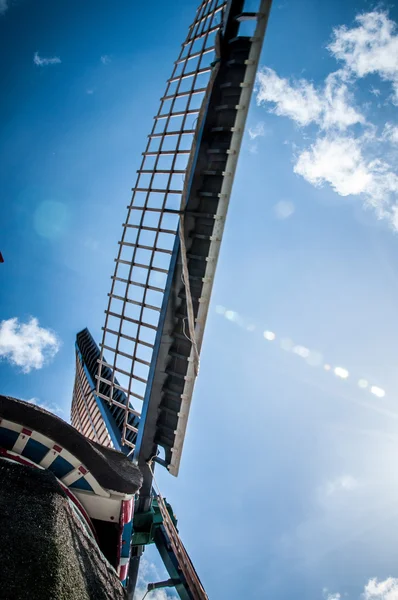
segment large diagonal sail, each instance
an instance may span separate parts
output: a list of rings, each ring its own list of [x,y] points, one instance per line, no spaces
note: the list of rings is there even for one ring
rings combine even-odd
[[[97,395],[111,403],[120,402],[117,391],[123,392],[137,406],[127,403],[121,443],[134,447],[132,433],[137,433],[137,427],[131,422],[144,399],[166,284],[179,222],[178,211],[180,207],[185,176],[199,113],[211,74],[215,53],[217,35],[221,28],[227,3],[222,0],[205,0],[199,7],[166,87],[142,160],[119,246],[103,331],[97,386]]]
[[[97,384],[97,396],[125,410],[121,442],[132,448],[133,456],[144,472],[143,498],[150,496],[151,476],[145,477],[146,465],[153,457],[177,476],[179,468],[212,288],[234,177],[270,7],[271,0],[258,0],[259,9],[255,12],[245,11],[245,0],[207,0],[200,5],[169,81],[145,151],[119,246],[104,327]],[[250,35],[242,35],[242,23],[252,26]],[[128,399],[120,405],[120,391]],[[158,455],[158,446],[163,447],[164,455]]]

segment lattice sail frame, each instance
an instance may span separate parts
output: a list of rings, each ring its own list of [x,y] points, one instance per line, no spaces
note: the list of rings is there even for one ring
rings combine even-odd
[[[137,404],[137,400],[143,403],[170,261],[178,230],[180,209],[185,175],[192,146],[196,124],[209,81],[216,50],[216,37],[222,26],[224,12],[228,2],[223,0],[205,0],[199,7],[175,65],[172,76],[169,80],[143,156],[127,217],[119,247],[103,331],[96,395],[116,405],[115,390],[121,390]],[[126,437],[127,431],[137,433],[137,429],[129,422],[141,413],[128,403],[122,435],[122,443],[134,448],[135,444]]]

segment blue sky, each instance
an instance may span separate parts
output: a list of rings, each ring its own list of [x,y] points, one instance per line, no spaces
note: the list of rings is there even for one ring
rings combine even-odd
[[[179,518],[181,534],[211,599],[397,600],[398,596],[398,509],[397,317],[398,279],[397,195],[398,85],[397,7],[361,1],[320,3],[310,0],[274,2],[230,207],[179,479],[159,473],[159,483]],[[0,139],[1,243],[0,345],[2,393],[35,399],[68,417],[74,374],[74,337],[86,325],[98,340],[118,241],[145,141],[171,68],[196,7],[196,2],[175,0],[165,10],[165,3],[101,2],[0,1],[0,66],[2,83]]]

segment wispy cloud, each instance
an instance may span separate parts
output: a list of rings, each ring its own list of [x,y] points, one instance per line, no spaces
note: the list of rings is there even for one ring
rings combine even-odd
[[[63,410],[58,404],[54,403],[50,403],[44,402],[39,399],[35,397],[26,400],[25,401],[40,407],[49,412],[56,414],[59,416],[65,415]]]
[[[8,7],[8,0],[0,0],[0,15],[2,15],[7,11]]]
[[[147,560],[144,557],[141,561],[140,566],[137,589],[134,596],[134,600],[142,600],[146,592],[148,583],[166,579],[169,577],[162,577],[154,563]],[[176,600],[177,596],[171,590],[171,588],[164,588],[166,589],[152,590],[148,596],[151,600]],[[170,593],[167,593],[168,589]]]
[[[328,76],[321,89],[316,89],[314,84],[304,79],[293,81],[278,76],[275,71],[269,68],[263,68],[258,75],[258,82],[257,103],[261,105],[267,103],[273,103],[274,107],[269,110],[277,115],[289,117],[301,126],[306,126],[312,123],[318,124],[322,130],[334,127],[343,130],[352,125],[365,122],[364,116],[352,105],[353,99],[344,80],[344,72],[333,73]]]
[[[264,137],[266,133],[265,125],[264,122],[260,121],[253,126],[248,128],[248,133],[251,140],[253,140],[257,138],[258,137]]]
[[[377,135],[377,128],[365,118],[356,105],[354,94],[356,80],[370,74],[376,74],[392,83],[394,93],[393,102],[398,104],[398,40],[396,24],[381,10],[357,16],[354,27],[350,29],[344,26],[334,29],[328,49],[336,59],[343,62],[343,68],[329,74],[323,84],[316,86],[306,79],[294,80],[283,78],[269,68],[262,69],[258,76],[257,102],[277,115],[288,117],[301,127],[316,125],[315,139],[300,150],[295,150],[294,171],[315,187],[328,185],[340,196],[360,196],[365,207],[372,207],[378,219],[387,219],[394,229],[398,229],[398,171],[395,160],[390,164],[387,159],[380,160],[380,156],[387,157],[398,142],[398,125],[387,122],[381,135]],[[307,134],[302,140],[309,139]]]
[[[398,600],[398,578],[389,577],[385,580],[380,582],[376,579],[378,578],[370,579],[368,583],[365,587],[363,596],[363,600]]]
[[[148,595],[148,600],[176,600],[176,596],[169,596],[164,589],[160,589],[151,591],[149,597]],[[146,587],[144,588],[138,587],[134,596],[134,600],[142,600],[146,592]]]
[[[107,65],[111,63],[112,59],[110,55],[106,55],[106,54],[100,57],[102,64]]]
[[[357,138],[349,136],[328,136],[318,138],[312,146],[299,154],[294,170],[315,187],[320,187],[327,182],[340,196],[362,195],[366,205],[374,208],[378,218],[387,218],[397,230],[398,228],[398,175],[388,163],[370,156],[365,156],[367,149],[367,142],[365,138]]]
[[[38,52],[35,52],[33,59],[34,64],[38,66],[44,66],[57,64],[61,63],[61,59],[58,57],[51,57],[47,58],[39,56]]]
[[[370,74],[377,74],[383,79],[392,83],[394,95],[394,102],[398,102],[398,44],[397,25],[388,17],[388,13],[381,11],[373,11],[368,13],[358,15],[355,20],[356,25],[350,29],[343,25],[333,30],[333,39],[328,48],[332,55],[337,59],[343,62],[345,68],[356,77],[362,78]]]
[[[384,140],[386,140],[393,144],[398,144],[398,126],[388,122],[385,125],[382,136]]]
[[[323,596],[324,600],[341,600],[341,594],[339,593],[330,593],[328,589],[324,587],[323,592]]]
[[[33,369],[40,369],[57,354],[60,347],[60,342],[56,334],[51,330],[40,327],[37,319],[32,317],[27,323],[21,323],[17,317],[0,321],[0,357],[11,364],[21,368],[23,373],[28,373]]]
[[[293,170],[315,186],[319,186],[326,182],[330,184],[339,195],[346,196],[365,192],[371,184],[372,176],[362,154],[360,144],[355,138],[338,136],[329,137],[325,136],[317,139],[311,147],[300,154]]]
[[[248,151],[252,154],[258,154],[258,139],[256,138],[264,137],[267,133],[264,122],[260,121],[253,126],[248,128],[248,133],[250,140],[248,147]]]
[[[360,600],[398,600],[398,578],[390,577],[382,581],[379,581],[375,578],[370,579],[366,585],[363,592],[360,596]],[[330,593],[326,587],[323,591],[323,596],[325,600],[340,600],[343,596],[339,593]]]

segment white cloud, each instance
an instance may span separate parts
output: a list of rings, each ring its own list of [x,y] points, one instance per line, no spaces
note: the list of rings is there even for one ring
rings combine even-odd
[[[366,205],[373,207],[378,218],[388,219],[397,230],[398,226],[398,208],[397,204],[398,192],[398,176],[388,164],[379,159],[373,160],[365,158],[366,139],[343,136],[327,136],[319,138],[307,149],[300,153],[294,167],[294,171],[304,177],[308,182],[317,187],[321,186],[327,183],[341,196],[362,195]]]
[[[259,86],[257,93],[257,103],[262,104],[266,102],[271,102],[277,104],[273,111],[277,115],[290,117],[301,125],[307,125],[314,121],[318,121],[322,110],[322,105],[317,92],[312,84],[304,80],[297,81],[292,86],[287,79],[280,78],[271,68],[264,68],[259,71],[257,78]]]
[[[395,94],[395,101],[398,102],[398,37],[396,24],[388,18],[388,13],[381,11],[374,11],[356,16],[356,26],[349,28],[342,26],[333,29],[333,41],[328,47],[333,56],[344,63],[345,67],[358,78],[371,74],[377,74],[384,80],[391,81]]]
[[[323,129],[329,129],[333,127],[343,130],[352,125],[365,122],[364,118],[353,106],[353,100],[344,79],[344,71],[338,71],[328,76],[322,89],[317,90],[312,83],[304,79],[293,81],[279,77],[271,68],[263,68],[258,75],[257,103],[261,105],[270,102],[276,104],[272,110],[276,115],[289,117],[301,126],[306,126],[312,123],[316,123]]]
[[[0,15],[4,14],[7,10],[8,8],[8,0],[0,0]]]
[[[391,123],[387,122],[385,125],[382,136],[382,139],[388,141],[393,144],[398,144],[398,126],[394,125]]]
[[[59,415],[57,416],[62,416],[64,413],[63,409],[57,404],[55,403],[50,403],[44,402],[37,398],[34,397],[26,400],[25,401],[40,407],[50,412]]]
[[[146,591],[148,583],[167,579],[166,573],[162,576],[154,563],[147,560],[148,559],[143,558],[140,563],[140,566],[138,578],[138,585],[134,596],[134,600],[142,600]],[[175,593],[171,592],[172,588],[165,588],[152,591],[148,594],[148,599],[155,600],[175,600],[176,598]],[[167,594],[168,590],[172,595]]]
[[[328,129],[332,127],[336,127],[341,130],[343,130],[357,123],[364,124],[366,119],[353,107],[354,99],[345,82],[345,75],[344,71],[338,71],[331,74],[326,78],[325,83],[323,105],[324,103],[323,114],[323,120],[320,126],[324,129]]]
[[[261,137],[265,136],[266,131],[264,122],[260,121],[253,127],[249,127],[248,129],[248,133],[251,140],[253,140],[257,138],[257,137]]]
[[[105,65],[109,64],[112,61],[111,56],[107,55],[102,55],[100,58],[101,62]]]
[[[164,589],[158,589],[160,590],[155,590],[150,592],[150,596],[148,596],[148,600],[175,600],[175,596],[172,597],[168,595]],[[142,600],[146,592],[146,588],[137,588],[136,593],[134,597],[134,600]]]
[[[370,579],[368,583],[365,587],[363,597],[364,600],[398,600],[398,578],[389,577],[386,580],[378,582],[377,578],[373,579]]]
[[[0,321],[0,357],[21,368],[24,373],[28,373],[33,369],[39,369],[56,355],[60,347],[60,341],[53,331],[40,327],[37,318],[32,318],[26,323],[22,323],[16,318]]]
[[[299,157],[293,170],[315,186],[320,186],[326,182],[330,184],[337,193],[343,196],[362,193],[369,187],[371,180],[371,175],[364,160],[359,143],[354,138],[337,136],[331,137],[318,138],[309,149],[302,152]]]
[[[57,64],[61,63],[61,59],[58,57],[43,58],[39,56],[38,52],[35,52],[33,59],[34,64],[38,66],[45,66],[50,65]]]
[[[398,230],[398,168],[379,157],[391,156],[392,149],[386,146],[398,145],[398,125],[386,122],[381,136],[377,131],[376,126],[366,120],[356,107],[353,94],[355,82],[369,74],[377,74],[383,79],[391,82],[396,94],[394,102],[398,105],[398,36],[396,24],[381,10],[358,15],[352,28],[343,27],[334,28],[332,41],[328,48],[332,55],[343,63],[342,68],[329,74],[321,85],[315,85],[306,79],[294,80],[280,77],[270,68],[263,68],[258,75],[257,102],[262,105],[271,106],[271,112],[291,119],[297,124],[303,127],[311,124],[317,126],[317,132],[311,144],[296,152],[294,171],[316,187],[328,185],[340,196],[359,196],[365,207],[372,207],[378,219],[387,219],[394,229]],[[376,99],[381,93],[379,89],[370,88]],[[347,131],[354,124],[355,130]]]
[[[176,596],[169,596],[165,590],[166,589],[159,589],[150,592],[150,595],[148,595],[148,600],[176,600]],[[134,600],[142,600],[146,592],[146,588],[142,588],[138,587],[134,596]]]
[[[365,587],[363,592],[360,596],[361,600],[398,600],[398,578],[389,577],[386,580],[378,582],[377,578],[370,579]],[[323,596],[324,600],[341,600],[343,596],[339,593],[330,593],[328,589],[324,587],[323,592]]]
[[[324,590],[324,599],[327,600],[341,600],[341,594],[339,593],[330,593],[326,590]]]

